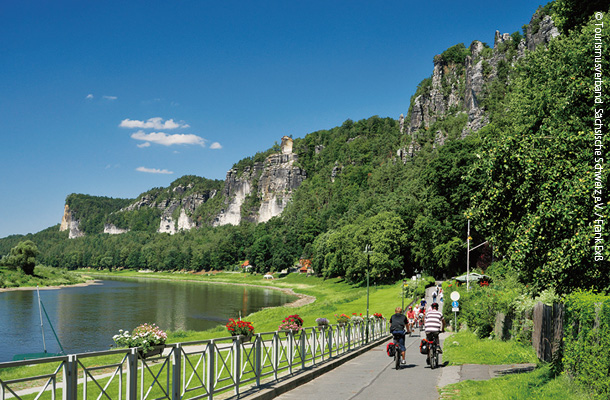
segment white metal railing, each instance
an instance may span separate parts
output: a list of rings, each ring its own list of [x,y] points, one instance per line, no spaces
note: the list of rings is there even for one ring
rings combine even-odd
[[[56,399],[60,395],[62,400],[92,399],[123,400],[160,400],[213,399],[216,394],[233,390],[236,396],[245,388],[259,387],[264,381],[277,380],[283,374],[291,374],[363,346],[388,334],[388,327],[384,319],[367,324],[338,326],[333,324],[323,328],[313,327],[303,328],[302,332],[268,332],[256,334],[252,341],[244,342],[237,336],[167,345],[163,354],[149,358],[143,358],[136,348],[77,354],[58,357],[0,363],[0,400],[11,398],[26,399]],[[49,371],[38,375],[7,379],[9,369],[28,365],[43,365]]]

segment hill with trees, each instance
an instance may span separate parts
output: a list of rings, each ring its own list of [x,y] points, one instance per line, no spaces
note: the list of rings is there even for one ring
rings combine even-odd
[[[465,269],[467,224],[470,219],[472,243],[489,243],[470,253],[473,267],[485,270],[494,261],[495,272],[514,273],[538,290],[554,285],[561,294],[577,288],[608,289],[610,247],[608,229],[595,230],[595,220],[608,221],[607,201],[594,202],[596,190],[607,190],[608,180],[604,149],[610,145],[608,135],[595,134],[595,121],[606,121],[595,101],[595,69],[608,70],[608,54],[596,59],[594,7],[569,0],[556,0],[538,11],[520,33],[497,35],[493,48],[475,40],[469,47],[459,43],[435,58],[433,75],[418,86],[405,119],[373,117],[359,121],[347,120],[340,126],[294,139],[294,151],[298,156],[298,166],[308,174],[281,215],[266,222],[212,227],[208,222],[221,205],[220,199],[195,209],[191,216],[199,221],[196,228],[171,235],[155,231],[158,216],[154,207],[125,210],[124,201],[99,201],[98,211],[82,214],[92,233],[69,241],[65,233],[49,229],[34,235],[14,236],[0,240],[0,254],[6,254],[21,240],[33,240],[40,250],[39,261],[50,266],[166,270],[232,269],[248,259],[256,272],[279,271],[295,264],[300,259],[310,259],[316,274],[326,277],[343,277],[349,282],[362,283],[369,267],[373,281],[384,282],[423,272],[439,277],[456,275]],[[219,190],[221,182],[186,176],[168,188],[153,189],[136,199],[170,200],[178,186],[198,191]],[[272,146],[268,151],[235,163],[235,169],[242,171],[278,149]],[[110,223],[130,230],[118,236],[99,233],[101,223]],[[82,198],[75,196],[70,202],[82,211]],[[598,105],[610,102],[607,92],[601,92]],[[596,261],[595,240],[605,243]],[[370,245],[373,253],[364,254],[365,245]],[[607,14],[598,22],[610,24]]]

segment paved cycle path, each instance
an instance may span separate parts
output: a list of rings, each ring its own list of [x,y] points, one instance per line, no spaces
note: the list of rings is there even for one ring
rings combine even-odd
[[[406,355],[407,363],[399,370],[394,370],[393,359],[386,355],[386,345],[390,339],[348,362],[307,383],[277,397],[278,400],[309,399],[321,399],[325,398],[340,399],[385,399],[413,397],[422,400],[434,400],[438,399],[437,383],[442,375],[442,367],[432,370],[426,364],[426,357],[419,353],[419,342],[425,335],[423,331],[420,338],[417,333],[411,337],[407,336],[405,344],[407,348]]]

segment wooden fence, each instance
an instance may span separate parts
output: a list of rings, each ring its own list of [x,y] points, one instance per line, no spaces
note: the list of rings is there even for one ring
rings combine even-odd
[[[540,302],[535,305],[533,312],[533,323],[532,344],[539,358],[546,362],[550,362],[556,357],[560,355],[563,336],[564,308],[563,304],[556,303],[551,306],[545,305]]]

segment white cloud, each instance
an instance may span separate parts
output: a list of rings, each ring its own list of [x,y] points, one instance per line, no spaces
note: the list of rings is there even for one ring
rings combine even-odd
[[[113,96],[103,96],[104,99],[113,101],[114,100],[115,100],[119,97]]]
[[[222,145],[218,142],[215,142],[210,145],[210,149],[222,149]]]
[[[86,99],[93,99],[94,98],[93,94],[88,94],[86,97]]]
[[[165,169],[161,170],[159,169],[142,167],[138,167],[137,169],[136,167],[136,171],[148,173],[159,174],[173,174],[173,171],[169,171]]]
[[[169,135],[163,132],[152,132],[148,134],[141,130],[130,135],[133,139],[147,142],[160,144],[166,146],[185,144],[188,145],[196,145],[205,146],[205,139],[193,134],[177,134]]]
[[[150,142],[144,142],[146,143],[138,144],[137,147],[142,148],[150,147],[151,146]]]
[[[119,124],[119,127],[128,128],[132,128],[165,130],[181,128],[186,128],[191,127],[187,124],[174,122],[174,120],[172,119],[165,121],[159,117],[154,117],[156,118],[151,118],[146,121],[135,120],[125,119]]]

